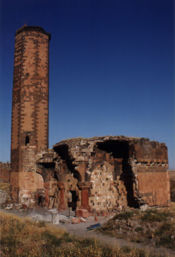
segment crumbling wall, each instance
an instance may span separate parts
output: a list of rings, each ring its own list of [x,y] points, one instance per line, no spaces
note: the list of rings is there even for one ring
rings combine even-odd
[[[98,140],[90,139],[91,140],[83,139],[71,139],[61,143],[54,147],[54,150],[64,159],[69,158],[68,164],[71,160],[74,169],[73,173],[78,172],[79,176],[77,183],[77,186],[80,181],[85,182],[90,182],[91,185],[88,190],[89,200],[89,208],[93,211],[98,212],[109,211],[115,208],[116,206],[120,208],[126,207],[127,203],[127,194],[125,186],[123,182],[120,177],[120,171],[116,168],[114,164],[121,162],[121,158],[114,158],[112,154],[98,148],[97,144]],[[67,153],[66,155],[62,153],[63,148],[67,148]],[[81,203],[81,190],[79,188],[78,194]],[[64,180],[65,186],[67,185],[66,179]],[[71,173],[71,169],[68,171]],[[61,167],[63,165],[60,163]]]
[[[169,205],[170,199],[170,189],[168,169],[168,159],[167,148],[165,144],[152,141],[152,142],[147,139],[141,139],[138,141],[132,143],[133,154],[132,165],[133,169],[136,179],[136,185],[139,195],[145,203],[151,206],[165,206]]]
[[[167,172],[168,163],[166,146],[157,142],[152,142],[147,139],[120,137],[112,137],[97,137],[88,139],[82,138],[78,138],[66,140],[59,143],[54,146],[54,150],[48,159],[47,152],[37,161],[41,168],[40,173],[43,177],[45,183],[46,197],[48,200],[48,208],[58,207],[58,209],[65,209],[69,207],[69,198],[72,193],[72,205],[78,209],[86,209],[92,212],[103,212],[110,211],[115,208],[121,209],[127,206],[138,207],[142,204],[155,205],[168,205],[169,201],[169,182]],[[56,186],[48,186],[53,180]],[[52,198],[55,198],[54,205]],[[51,188],[56,193],[51,192]]]
[[[121,181],[119,177],[117,179],[114,184],[114,177],[113,179],[114,170],[114,166],[105,161],[102,163],[97,165],[92,171],[90,180],[92,184],[92,187],[90,191],[89,204],[91,208],[92,211],[100,212],[105,211],[110,211],[115,208],[120,207],[120,208],[128,206],[127,205],[127,199],[126,197],[127,193],[123,181]]]
[[[115,207],[119,208],[120,209],[126,207],[126,205],[133,207],[137,207],[138,205],[138,201],[136,197],[136,195],[134,191],[134,174],[132,170],[132,168],[130,164],[129,155],[129,141],[123,138],[110,137],[110,138],[102,141],[96,142],[95,148],[98,153],[99,151],[103,153],[100,159],[101,163],[106,157],[106,161],[112,165],[113,169],[113,183],[115,186],[117,190],[118,194],[117,194]],[[95,157],[99,155],[99,154],[95,156]],[[97,160],[98,162],[98,157]]]
[[[65,192],[64,199],[66,208],[70,206],[69,205],[69,197],[71,202],[72,201],[72,197],[76,197],[76,202],[69,207],[71,207],[74,209],[76,209],[76,207],[80,207],[81,200],[81,196],[80,191],[78,187],[78,180],[75,178],[74,178],[73,174],[69,173],[71,174],[66,174],[65,179],[64,177],[65,187]]]

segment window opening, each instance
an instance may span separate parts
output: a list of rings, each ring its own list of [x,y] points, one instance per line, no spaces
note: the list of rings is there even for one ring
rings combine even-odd
[[[29,136],[26,136],[25,140],[25,144],[26,146],[29,145],[30,141],[30,140]]]

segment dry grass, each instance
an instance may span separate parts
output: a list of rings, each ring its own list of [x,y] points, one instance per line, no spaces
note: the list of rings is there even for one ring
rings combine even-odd
[[[135,210],[119,213],[117,214],[103,226],[100,230],[102,232],[113,235],[113,236],[127,239],[135,242],[152,244],[154,246],[161,246],[175,250],[175,203],[172,203],[171,207],[166,209],[148,209],[147,211],[143,212],[139,210]]]
[[[56,227],[43,223],[44,222],[37,223],[25,218],[19,218],[12,214],[8,214],[0,213],[1,229],[0,228],[1,236],[1,249],[0,256],[3,257],[70,257],[152,257],[157,255],[150,255],[146,253],[142,250],[131,249],[127,247],[124,247],[120,249],[112,249],[108,247],[100,245],[97,241],[93,240],[87,239],[82,240],[69,235],[62,230]]]

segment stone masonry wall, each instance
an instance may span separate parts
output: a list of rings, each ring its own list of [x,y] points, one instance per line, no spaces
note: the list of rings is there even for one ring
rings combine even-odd
[[[168,172],[144,172],[146,173],[140,172],[137,177],[139,187],[138,187],[140,195],[145,202],[146,203],[150,206],[166,206],[169,204],[170,198],[169,178]]]
[[[13,93],[12,114],[12,124],[11,147],[11,157],[12,169],[14,172],[19,171],[25,171],[23,160],[24,160],[21,150],[21,147],[26,148],[28,145],[35,146],[34,153],[35,153],[48,148],[48,62],[49,58],[48,53],[50,36],[42,29],[38,27],[31,27],[25,26],[16,32],[15,45],[14,68]]]
[[[12,120],[11,149],[11,165],[12,169],[11,176],[12,195],[14,200],[21,199],[22,197],[22,190],[27,190],[32,193],[38,187],[38,174],[35,173],[36,169],[35,157],[38,152],[48,149],[48,95],[49,87],[48,89],[49,79],[49,46],[50,34],[39,27],[23,26],[21,29],[17,30],[15,37],[14,71],[13,82]],[[17,171],[22,174],[17,175]],[[24,174],[25,171],[28,174]]]
[[[10,179],[10,170],[11,168],[10,163],[4,163],[0,162],[0,182],[9,183]]]
[[[165,144],[147,140],[141,139],[141,140],[133,144],[134,152],[134,157],[132,161],[132,165],[133,169],[136,179],[136,186],[139,194],[144,202],[151,206],[165,206],[169,205],[170,199],[170,186],[168,170],[168,159],[167,148]]]
[[[67,202],[71,183],[77,196],[76,204],[77,208],[84,208],[93,212],[105,212],[114,209],[121,209],[127,206],[138,207],[142,204],[165,206],[169,204],[170,197],[169,190],[169,180],[167,170],[168,166],[167,149],[165,145],[142,138],[131,138],[120,136],[109,136],[107,137],[98,137],[86,139],[84,138],[78,138],[66,140],[59,143],[54,146],[53,157],[47,157],[47,153],[38,159],[38,164],[40,164],[40,173],[43,177],[45,182],[54,179],[58,185],[57,203],[60,207],[60,201],[63,209],[68,208]],[[61,188],[58,187],[61,182]],[[48,164],[50,167],[48,171]]]
[[[43,190],[44,188],[44,184],[42,176],[34,172],[12,172],[10,178],[12,186],[11,191],[11,195],[13,200],[15,201],[15,200],[21,203],[23,203],[29,206],[30,205],[34,205],[36,204],[35,199],[35,195],[38,190]]]

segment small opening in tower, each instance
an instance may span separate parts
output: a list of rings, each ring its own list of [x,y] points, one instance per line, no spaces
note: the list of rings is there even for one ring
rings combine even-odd
[[[25,144],[26,146],[29,145],[30,140],[29,136],[26,136],[25,140]]]

